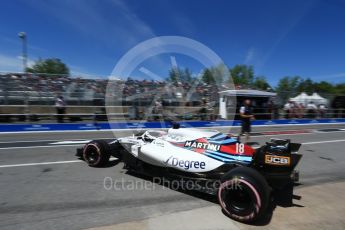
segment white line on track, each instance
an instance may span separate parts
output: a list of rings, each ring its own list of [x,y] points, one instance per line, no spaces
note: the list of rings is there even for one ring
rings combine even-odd
[[[49,144],[52,145],[62,145],[66,144],[64,145],[69,144],[85,144],[90,142],[92,140],[82,140],[78,141],[62,141],[51,143]]]
[[[5,165],[0,165],[0,168],[6,168],[17,167],[30,166],[47,165],[58,164],[62,164],[75,163],[84,162],[80,160],[72,160],[70,161],[62,161],[48,162],[32,163],[19,164]]]
[[[36,146],[31,146],[15,147],[6,147],[0,148],[0,150],[4,150],[17,149],[22,149],[39,148],[52,148],[65,147],[69,147],[82,146],[85,144],[71,144],[69,145],[58,145]]]
[[[58,139],[60,140],[52,139],[44,139],[42,140],[31,140],[15,141],[4,141],[0,142],[0,144],[4,144],[17,143],[29,143],[46,142],[51,142],[68,141],[86,141],[86,139],[68,139],[70,140],[63,139],[65,140]],[[103,137],[105,138],[103,138],[101,137],[97,139],[109,139],[109,137]]]
[[[251,136],[254,138],[255,137],[259,137],[276,136],[285,136],[300,135],[304,135],[319,134],[317,135],[321,134],[325,134],[334,133],[344,132],[345,130],[345,129],[343,130],[339,130],[335,131],[325,132],[314,130],[309,131],[311,132],[301,133],[286,133],[278,134],[280,133],[274,134],[266,134],[255,136],[256,135]],[[263,133],[265,132],[261,132],[259,133]],[[270,130],[269,132],[271,132]],[[272,132],[274,132],[273,130]]]
[[[302,143],[302,145],[308,145],[315,144],[328,143],[341,142],[345,142],[345,139],[341,139],[343,140],[334,140],[324,141],[310,142]]]
[[[303,135],[318,134],[322,134],[320,133],[311,132],[308,132],[304,133],[292,133],[288,134],[286,133],[278,134],[280,133],[274,134],[266,134],[260,135],[254,136],[256,135],[251,136],[252,138],[261,137],[279,136],[284,136],[299,135]]]
[[[30,163],[20,164],[4,165],[0,165],[0,168],[8,168],[15,167],[32,166],[44,165],[59,164],[75,163],[84,162],[80,160],[72,160],[70,161],[64,161],[46,162]],[[302,143],[302,145],[317,144],[328,143],[341,142],[345,142],[345,139],[340,139],[342,140],[332,140],[326,141],[308,142]],[[58,146],[41,146],[44,147],[60,147]],[[68,145],[66,146],[70,146],[72,145]],[[110,159],[114,159],[116,158],[112,158]],[[18,148],[20,148],[19,146]]]

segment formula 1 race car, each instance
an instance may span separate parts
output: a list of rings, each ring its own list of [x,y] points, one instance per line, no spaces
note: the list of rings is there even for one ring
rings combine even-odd
[[[296,143],[290,143],[290,140],[273,139],[257,149],[240,142],[237,138],[216,131],[188,128],[180,128],[178,124],[167,131],[148,130],[129,137],[118,138],[110,142],[103,140],[94,140],[77,150],[77,154],[92,167],[101,167],[107,164],[111,156],[115,157],[124,162],[125,168],[136,173],[157,177],[166,178],[170,180],[191,181],[196,185],[194,189],[199,190],[216,195],[224,213],[235,220],[247,223],[260,219],[267,212],[268,206],[278,191],[283,191],[285,197],[292,203],[294,182],[298,181],[299,177],[298,172],[293,170],[302,157],[297,152],[301,145]]]

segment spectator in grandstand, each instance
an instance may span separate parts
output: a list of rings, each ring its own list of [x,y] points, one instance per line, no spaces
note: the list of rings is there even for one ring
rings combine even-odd
[[[308,118],[316,118],[317,111],[318,109],[316,105],[315,105],[313,101],[310,101],[307,105],[307,110]]]
[[[57,122],[59,123],[63,123],[64,121],[64,116],[66,109],[66,104],[63,97],[62,96],[58,96],[55,102],[55,104],[57,115]]]
[[[202,98],[202,107],[199,111],[201,121],[202,120],[207,120],[208,110],[209,104],[206,98]]]
[[[296,103],[297,102],[293,102],[292,100],[291,105],[291,107],[289,115],[291,116],[288,118],[292,119],[296,118],[298,114],[298,107]]]
[[[298,109],[297,118],[303,118],[304,116],[305,111],[305,107],[304,107],[303,103],[300,103],[297,105]]]
[[[270,111],[271,113],[271,119],[279,119],[279,108],[278,103],[277,105],[274,101],[270,101],[269,106],[269,110],[272,110]]]
[[[293,110],[294,106],[292,102],[292,101],[289,100],[284,106],[285,115],[286,119],[288,119],[292,117]]]
[[[277,104],[272,100],[270,100],[267,105],[267,112],[269,115],[270,119],[279,119],[279,108]]]
[[[273,111],[274,103],[271,99],[267,104],[267,112],[270,118],[270,119],[274,119],[273,116]]]
[[[255,119],[254,115],[252,114],[251,101],[248,99],[247,98],[244,102],[244,104],[241,108],[240,106],[240,114],[242,122],[242,126],[241,135],[245,135],[246,137],[246,141],[248,142],[250,137],[251,127],[251,120]]]
[[[162,117],[163,112],[163,108],[162,103],[158,100],[156,100],[154,104],[152,112],[153,114],[153,118],[155,121],[160,119],[159,118],[161,115]]]
[[[320,118],[325,118],[326,116],[326,114],[327,108],[325,104],[320,104],[318,110],[319,108],[319,112]]]

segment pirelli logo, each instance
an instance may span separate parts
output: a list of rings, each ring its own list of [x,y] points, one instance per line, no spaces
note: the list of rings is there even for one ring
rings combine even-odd
[[[283,166],[288,166],[290,165],[290,161],[291,161],[290,157],[280,156],[269,155],[265,155],[265,163],[267,164]]]

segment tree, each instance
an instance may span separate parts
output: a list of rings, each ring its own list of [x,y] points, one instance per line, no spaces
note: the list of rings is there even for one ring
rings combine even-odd
[[[183,82],[188,82],[192,81],[193,77],[192,76],[192,72],[187,68],[185,68],[183,72],[182,79]]]
[[[172,68],[169,72],[169,80],[174,83],[181,82],[181,75],[183,75],[183,73],[181,69],[179,68],[174,68],[176,67]]]
[[[52,58],[48,59],[40,59],[37,61],[35,63],[31,68],[29,66],[26,70],[27,72],[34,73],[39,73],[54,74],[69,75],[70,72],[69,69],[66,64],[65,64],[59,59],[55,58]]]
[[[244,88],[253,88],[261,90],[267,90],[271,87],[264,76],[255,76],[253,66],[243,65],[235,65],[234,67],[229,69],[234,84],[237,85],[241,86]]]
[[[211,67],[210,70],[211,72],[215,83],[220,84],[222,84],[224,80],[229,78],[229,73],[228,68],[227,66],[223,64],[219,64],[219,65]]]
[[[334,85],[331,84],[325,81],[320,81],[322,82],[315,83],[315,91],[322,95],[332,94],[336,93],[335,90],[336,92]]]
[[[210,69],[206,68],[203,72],[201,79],[204,83],[209,84],[211,84],[215,83],[215,80]]]
[[[233,78],[233,82],[235,85],[248,86],[252,86],[254,81],[254,71],[253,66],[243,65],[235,65],[233,68],[229,69],[231,77]]]
[[[260,90],[269,90],[271,87],[264,76],[260,76],[256,77],[253,83],[253,87]]]
[[[340,83],[336,85],[335,85],[334,89],[335,93],[340,95],[341,94],[345,94],[345,83]]]
[[[300,92],[306,92],[308,94],[312,94],[315,90],[315,83],[309,78],[308,78],[304,80],[303,79],[301,80],[300,81],[297,87],[297,91]]]
[[[206,83],[209,84],[218,84],[216,85],[222,84],[224,79],[228,79],[229,77],[228,67],[223,64],[219,64],[219,65],[208,68],[205,69],[202,75],[201,80]]]
[[[297,89],[301,81],[301,79],[299,76],[289,77],[291,76],[286,76],[280,79],[276,88],[276,91],[280,98],[284,101],[285,101],[291,97],[294,96],[296,96],[298,92]]]

